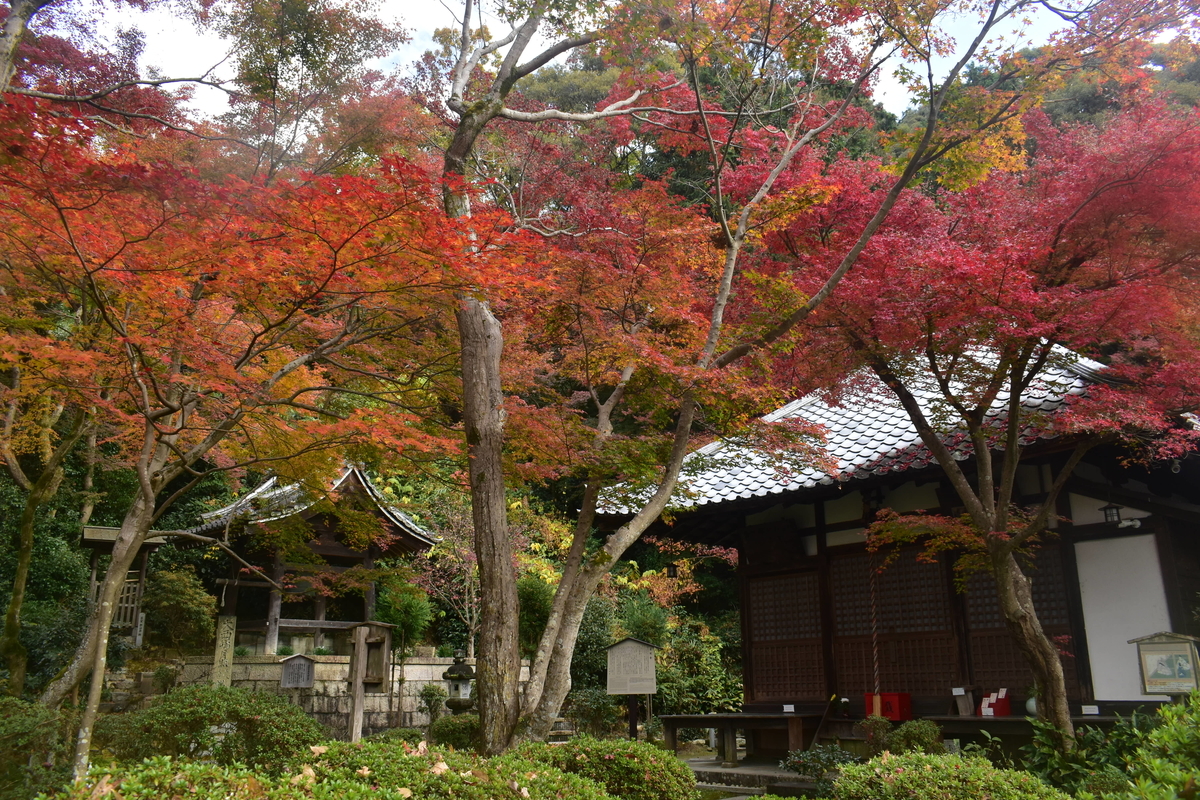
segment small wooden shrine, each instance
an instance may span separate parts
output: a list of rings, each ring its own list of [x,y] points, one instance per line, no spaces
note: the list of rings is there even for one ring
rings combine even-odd
[[[141,645],[144,628],[144,616],[141,610],[141,602],[146,583],[150,555],[167,540],[161,532],[151,531],[150,535],[142,545],[134,562],[134,568],[128,571],[118,599],[112,622],[112,632],[132,638],[135,647]],[[89,602],[96,602],[100,585],[98,578],[100,558],[111,554],[120,529],[116,527],[94,526],[84,526],[80,545],[90,551],[90,569]]]
[[[363,550],[349,545],[335,513],[297,485],[280,486],[274,477],[231,505],[204,515],[202,524],[189,531],[217,537],[238,524],[261,529],[300,519],[312,533],[306,547],[314,558],[301,563],[261,548],[246,559],[259,564],[272,581],[248,575],[241,565],[232,565],[228,576],[221,580],[216,671],[219,675],[223,652],[230,658],[234,647],[245,647],[251,654],[272,655],[284,644],[297,653],[310,653],[321,647],[332,653],[349,655],[353,648],[351,629],[373,619],[376,596],[374,583],[367,583],[362,591],[330,599],[313,588],[318,578],[343,573],[356,567],[371,569],[380,557],[423,551],[437,540],[400,510],[389,505],[364,472],[355,467],[346,467],[328,492],[340,503],[353,502],[358,509],[370,511],[382,526],[384,532]]]

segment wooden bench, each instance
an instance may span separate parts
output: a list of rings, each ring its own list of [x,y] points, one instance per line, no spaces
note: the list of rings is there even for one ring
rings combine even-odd
[[[737,730],[770,729],[786,729],[788,733],[788,750],[803,749],[816,732],[823,714],[797,713],[723,713],[719,714],[696,714],[662,715],[665,744],[674,751],[678,751],[677,730],[682,727],[713,728],[719,729],[718,750],[723,767],[734,768],[738,766],[736,736]]]

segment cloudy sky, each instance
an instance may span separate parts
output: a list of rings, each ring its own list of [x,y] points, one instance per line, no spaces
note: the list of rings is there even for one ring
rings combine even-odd
[[[130,11],[111,12],[107,20],[113,28],[137,25],[146,34],[147,42],[144,64],[170,76],[198,76],[215,67],[215,77],[228,77],[230,70],[221,64],[226,48],[221,39],[213,34],[199,33],[167,8],[146,13]],[[395,20],[410,33],[411,41],[379,66],[389,70],[409,64],[432,46],[431,32],[440,27],[456,27],[453,1],[447,0],[384,0],[381,16],[386,20]],[[902,113],[907,105],[906,95],[888,71],[876,89],[876,98],[894,113]],[[225,109],[224,96],[218,91],[201,89],[196,92],[193,106],[205,114],[217,114]],[[1026,34],[1042,40],[1053,27],[1048,19],[1042,19],[1029,27]],[[963,19],[961,23],[960,39],[965,41],[973,30],[972,20]],[[492,31],[504,29],[500,23],[493,21]]]

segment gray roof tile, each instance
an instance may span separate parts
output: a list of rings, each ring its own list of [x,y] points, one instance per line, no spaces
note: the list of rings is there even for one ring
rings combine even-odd
[[[763,417],[768,421],[796,418],[819,424],[826,429],[826,450],[839,466],[833,475],[812,467],[801,469],[790,475],[779,475],[771,460],[759,452],[719,442],[704,446],[696,455],[720,455],[723,463],[681,480],[680,491],[673,500],[673,506],[684,508],[714,504],[738,498],[761,497],[782,492],[926,467],[935,461],[894,396],[882,384],[847,398],[842,405],[831,405],[815,394],[790,403]],[[1102,366],[1069,354],[1063,366],[1048,367],[1022,400],[1023,409],[1048,415],[1024,427],[1022,444],[1056,436],[1050,418],[1071,397],[1082,395]],[[965,460],[973,456],[973,447],[962,430],[948,431],[944,437],[956,460]],[[630,514],[635,510],[614,494],[602,501],[603,513]],[[934,391],[917,392],[918,400],[928,413],[936,404]],[[998,425],[1007,394],[998,399],[988,416]]]

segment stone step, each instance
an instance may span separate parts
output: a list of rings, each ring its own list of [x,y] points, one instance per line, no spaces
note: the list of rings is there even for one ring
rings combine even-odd
[[[751,789],[758,793],[764,792],[769,785],[793,782],[797,777],[795,773],[781,769],[774,763],[745,763],[735,768],[722,767],[719,761],[708,759],[689,759],[687,763],[695,775],[698,784]]]
[[[726,800],[746,800],[746,798],[753,798],[766,792],[763,788],[745,787],[737,787],[726,785],[704,784],[698,783],[696,787],[699,792],[741,792],[733,797],[726,798]]]
[[[817,787],[815,783],[806,781],[788,781],[784,782],[768,784],[765,792],[784,797],[817,797]]]

